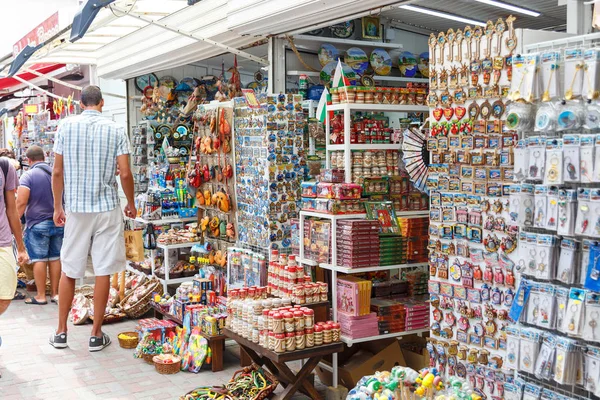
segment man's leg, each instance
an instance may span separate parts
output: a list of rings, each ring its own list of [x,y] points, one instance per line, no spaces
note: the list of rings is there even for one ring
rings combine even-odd
[[[33,267],[34,279],[37,291],[37,296],[34,298],[39,302],[46,302],[46,290],[47,272],[46,274],[47,268],[47,261],[39,261],[34,263]]]
[[[1,300],[0,298],[0,315],[2,315],[7,309],[11,302],[11,300]]]
[[[91,336],[98,337],[102,337],[102,327],[104,311],[106,307],[108,300],[110,288],[110,276],[96,276],[95,280],[94,297],[94,313],[95,317],[93,322],[93,326]],[[59,305],[62,304],[62,297],[59,300]]]
[[[52,260],[48,262],[49,266],[50,273],[51,293],[51,297],[54,298],[58,293],[59,282],[61,277],[61,264],[60,260]]]
[[[62,273],[59,286],[59,316],[57,334],[66,333],[67,331],[67,321],[68,317],[71,307],[74,296],[75,286],[75,279],[69,277],[64,273]]]

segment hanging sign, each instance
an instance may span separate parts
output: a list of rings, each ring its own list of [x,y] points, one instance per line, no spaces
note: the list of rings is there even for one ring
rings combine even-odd
[[[29,44],[34,46],[47,40],[59,32],[59,19],[58,12],[56,12],[48,18],[13,45],[13,55],[16,56]]]
[[[33,115],[38,113],[39,111],[39,105],[37,104],[25,104],[24,107],[25,114],[29,115]]]

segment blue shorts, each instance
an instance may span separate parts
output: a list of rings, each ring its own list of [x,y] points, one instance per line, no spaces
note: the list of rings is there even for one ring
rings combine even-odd
[[[30,228],[26,229],[25,234],[25,243],[27,251],[32,263],[47,261],[52,261],[60,259],[60,254],[63,241],[64,231],[64,227],[56,227],[52,220],[47,220],[37,224]]]

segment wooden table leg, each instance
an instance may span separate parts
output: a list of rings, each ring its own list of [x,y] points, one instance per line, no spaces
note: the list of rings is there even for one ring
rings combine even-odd
[[[223,371],[224,343],[225,341],[223,337],[222,339],[212,339],[208,342],[212,352],[212,372]]]
[[[294,378],[290,385],[286,387],[284,391],[273,398],[275,400],[288,400],[302,387],[302,392],[306,392],[312,400],[320,400],[321,397],[312,384],[306,379],[318,364],[322,357],[313,357],[308,360]],[[285,363],[281,363],[273,362],[278,368],[277,376],[283,375],[286,377],[290,377],[294,375],[293,373]]]

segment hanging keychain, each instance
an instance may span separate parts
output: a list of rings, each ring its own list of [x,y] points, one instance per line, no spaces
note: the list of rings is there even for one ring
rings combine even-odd
[[[564,182],[563,167],[563,139],[548,139],[546,146],[546,159],[544,179],[544,185],[552,185],[561,184]]]
[[[591,226],[593,216],[591,198],[591,190],[588,188],[579,188],[577,192],[577,214],[575,226],[575,232],[576,234],[589,236],[591,231],[593,230]]]
[[[560,245],[560,254],[557,268],[556,279],[557,280],[566,284],[573,284],[576,279],[576,272],[575,268],[577,264],[578,247],[579,243],[576,240],[568,238],[563,238]]]
[[[529,166],[529,160],[530,154],[529,149],[526,144],[526,140],[522,139],[517,141],[517,143],[514,149],[514,181],[521,181],[525,180],[528,176]]]
[[[557,227],[558,215],[558,188],[554,186],[549,186],[551,187],[547,187],[547,207],[545,223],[544,228],[549,230],[556,231]]]
[[[558,224],[557,233],[560,235],[572,236],[574,234],[575,230],[577,214],[577,191],[570,189],[559,189],[558,212]],[[580,226],[583,227],[583,220]],[[589,225],[589,219],[586,226]]]
[[[546,224],[547,216],[546,218],[547,210],[547,195],[548,187],[544,185],[535,185],[534,190],[535,213],[534,222],[534,227],[541,228],[545,228]]]
[[[563,172],[564,182],[576,183],[580,181],[580,151],[581,143],[580,135],[575,135],[569,134],[563,136]]]
[[[545,137],[536,136],[527,138],[527,147],[529,151],[529,164],[527,178],[533,180],[542,180],[544,176],[544,170],[546,162],[546,141],[547,141]]]
[[[580,181],[583,183],[591,183],[593,180],[593,172],[595,149],[595,135],[580,135]]]

